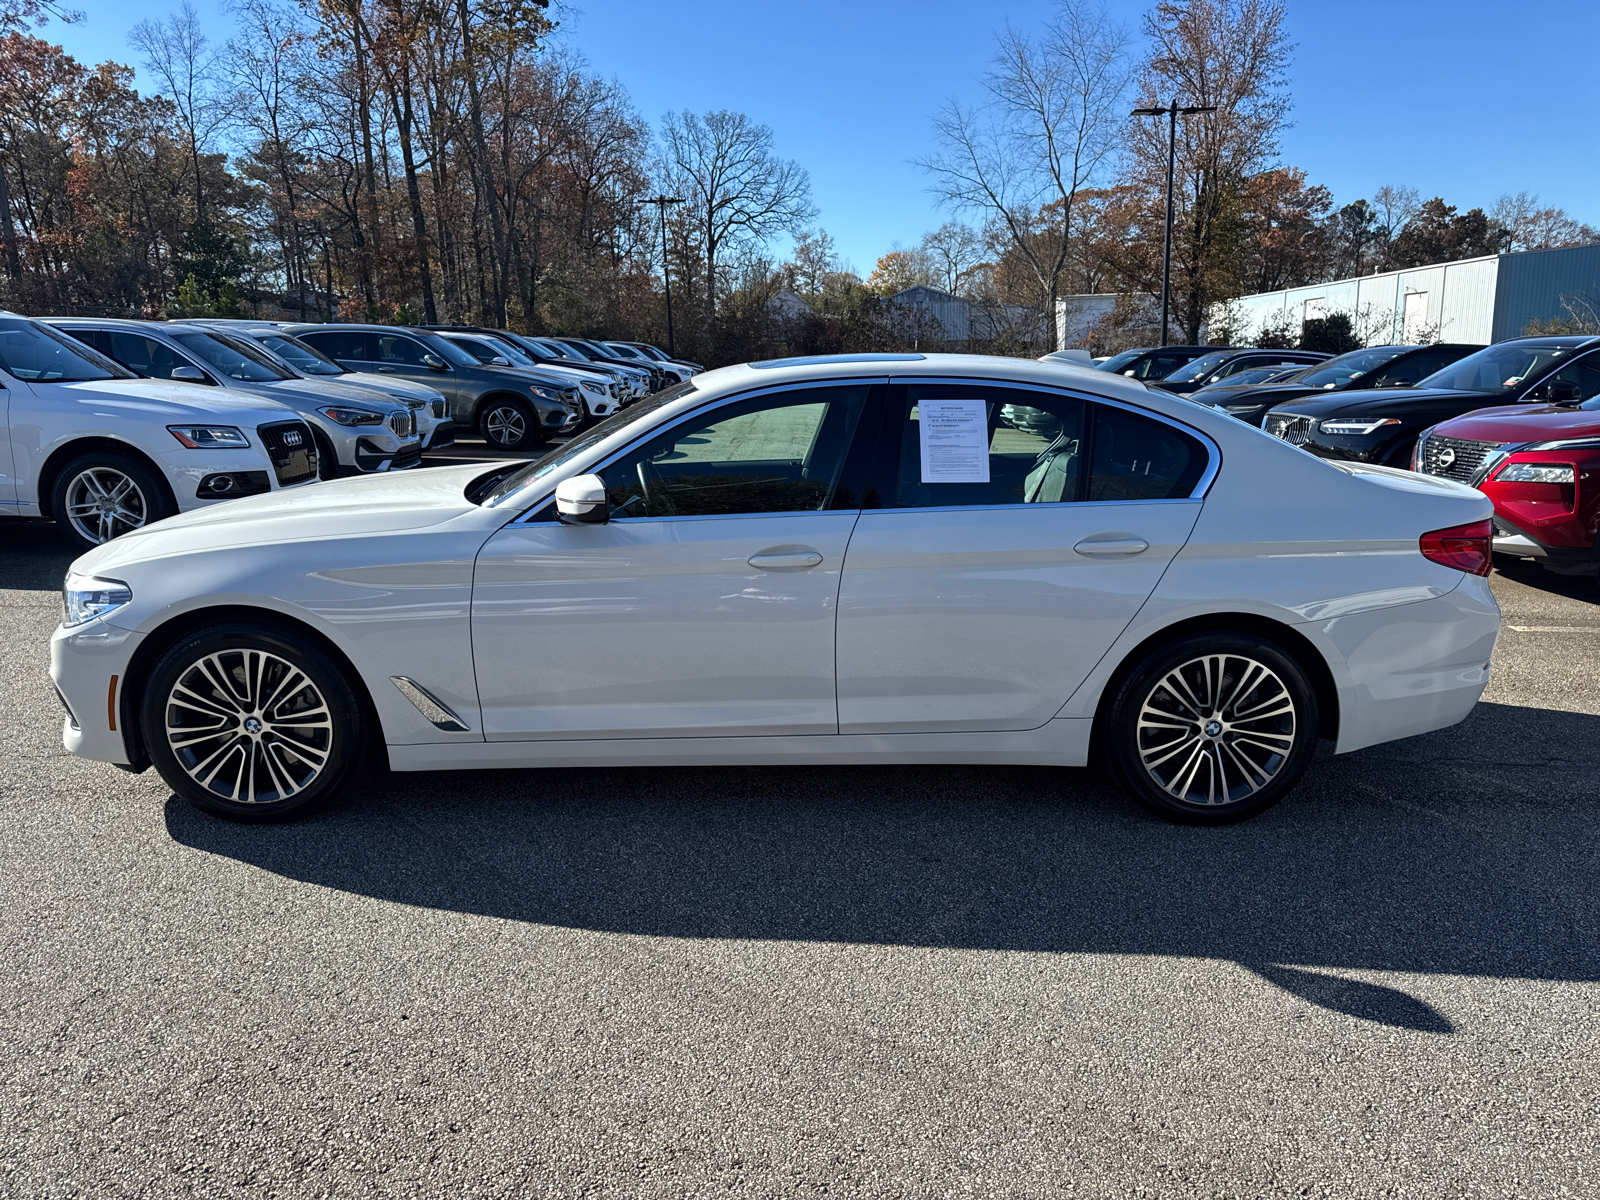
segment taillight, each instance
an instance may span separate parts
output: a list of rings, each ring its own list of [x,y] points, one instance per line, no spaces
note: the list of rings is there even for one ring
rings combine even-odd
[[[1425,558],[1445,566],[1479,576],[1488,576],[1491,570],[1493,526],[1491,520],[1432,531],[1422,535],[1419,543],[1421,552]]]

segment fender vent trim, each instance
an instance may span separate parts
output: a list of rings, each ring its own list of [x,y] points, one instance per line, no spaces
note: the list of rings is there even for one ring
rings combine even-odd
[[[432,725],[441,730],[452,732],[471,732],[470,728],[447,706],[410,678],[401,676],[392,676],[391,680],[397,688]]]

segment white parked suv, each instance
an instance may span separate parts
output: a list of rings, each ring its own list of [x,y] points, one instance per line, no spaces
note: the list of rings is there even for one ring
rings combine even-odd
[[[270,399],[144,379],[47,325],[12,313],[0,313],[0,388],[4,389],[5,443],[0,449],[0,514],[53,517],[67,538],[85,550],[156,520],[224,500],[297,486],[317,479],[318,462],[310,429],[289,407]]]

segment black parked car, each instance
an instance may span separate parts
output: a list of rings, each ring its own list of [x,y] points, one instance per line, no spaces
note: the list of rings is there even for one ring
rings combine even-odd
[[[1426,346],[1387,345],[1349,352],[1276,380],[1269,386],[1246,387],[1242,378],[1236,391],[1229,387],[1231,380],[1206,389],[1206,400],[1257,427],[1271,408],[1331,391],[1352,391],[1379,388],[1412,387],[1436,371],[1484,347],[1466,344],[1438,344]]]
[[[1260,367],[1278,366],[1284,368],[1319,363],[1331,357],[1326,352],[1290,350],[1231,349],[1218,349],[1193,360],[1165,377],[1150,383],[1162,390],[1182,395],[1227,379],[1237,374]]]
[[[1417,436],[1434,424],[1480,408],[1531,402],[1574,404],[1600,394],[1600,337],[1531,337],[1504,341],[1468,355],[1421,380],[1416,388],[1336,393],[1325,398],[1309,398],[1272,408],[1262,426],[1269,433],[1326,458],[1408,467]]]
[[[1095,365],[1095,369],[1116,373],[1144,381],[1160,379],[1197,358],[1216,350],[1213,346],[1169,346],[1154,348],[1139,348],[1126,351]]]

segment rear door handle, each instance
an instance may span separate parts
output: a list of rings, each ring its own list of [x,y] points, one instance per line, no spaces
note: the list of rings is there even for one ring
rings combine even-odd
[[[823,555],[813,549],[806,547],[775,547],[752,555],[747,561],[751,566],[765,570],[803,570],[812,568],[823,562]]]
[[[1108,557],[1136,555],[1148,549],[1150,545],[1144,539],[1131,535],[1094,535],[1077,542],[1073,548],[1079,555]]]

